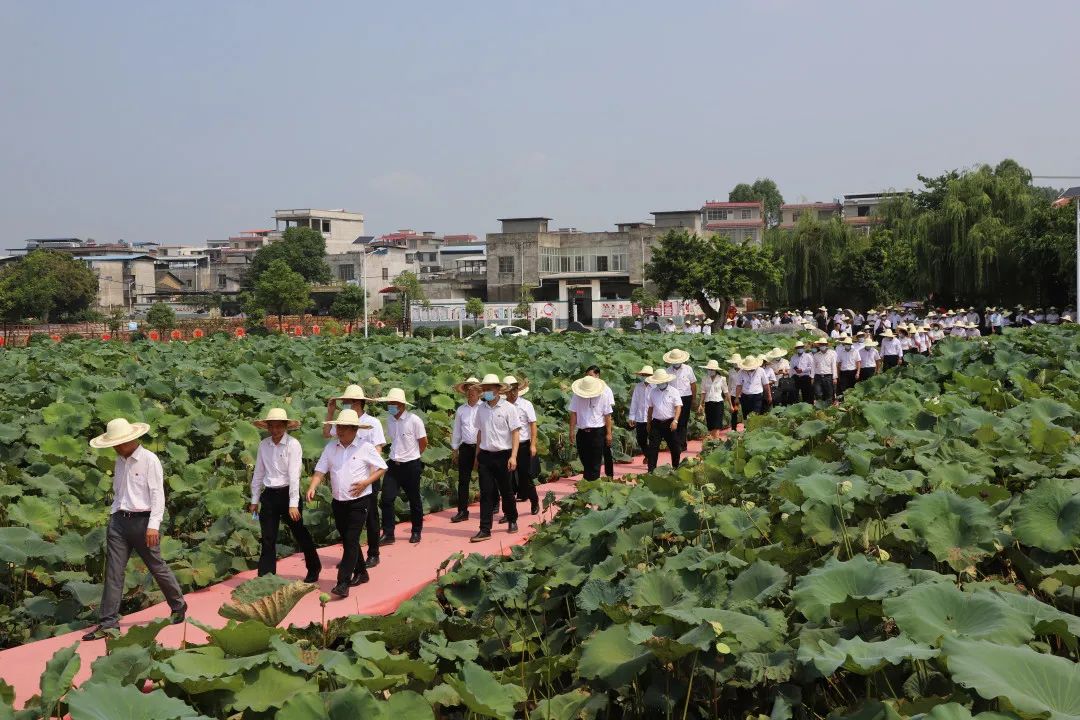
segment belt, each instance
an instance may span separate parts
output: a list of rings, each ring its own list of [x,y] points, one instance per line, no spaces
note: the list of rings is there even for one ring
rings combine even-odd
[[[118,515],[122,517],[126,517],[130,518],[135,517],[150,517],[150,511],[129,511],[119,510],[112,514]]]
[[[281,486],[269,486],[263,485],[263,492],[274,492],[289,491],[289,485]]]
[[[392,460],[393,459],[387,460],[388,464],[398,465],[402,465],[409,464],[415,462],[420,462],[420,458],[416,458],[416,459],[404,461]]]
[[[583,432],[590,432],[599,431],[605,428],[601,426],[602,427],[588,428],[578,427],[576,431]]]

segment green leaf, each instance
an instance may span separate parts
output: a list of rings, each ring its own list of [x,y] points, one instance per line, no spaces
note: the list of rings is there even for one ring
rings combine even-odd
[[[1058,552],[1080,548],[1080,480],[1047,479],[1040,482],[1035,488],[1024,493],[1014,526],[1014,533],[1019,542],[1052,552]]]
[[[942,583],[929,583],[916,586],[897,597],[884,600],[883,607],[885,613],[893,618],[901,631],[918,641],[936,645],[940,644],[942,638],[957,637],[968,639],[984,639],[1006,644],[1021,644],[1034,636],[1033,630],[1023,614],[984,593],[964,593],[953,585]]]
[[[924,660],[935,657],[939,654],[938,650],[927,645],[917,643],[904,636],[897,636],[880,641],[868,642],[858,637],[850,639],[841,639],[831,644],[823,641],[805,640],[800,645],[798,655],[799,662],[813,665],[821,675],[829,677],[842,667],[849,671],[862,675],[869,675],[888,665],[897,665],[905,661],[913,659]]]
[[[41,452],[48,457],[62,460],[79,461],[87,451],[88,446],[73,437],[65,435],[46,438],[40,445]]]
[[[618,688],[629,684],[648,664],[650,657],[649,651],[631,641],[626,627],[621,625],[614,625],[591,636],[582,643],[582,653],[577,670],[578,675],[585,679],[596,679],[607,687]]]
[[[249,620],[237,623],[230,621],[224,628],[214,628],[192,619],[188,620],[208,634],[213,644],[223,649],[226,654],[239,657],[258,654],[269,649],[271,637],[281,634],[281,631],[256,620]]]
[[[595,718],[598,712],[606,707],[608,703],[606,695],[602,694],[591,694],[583,688],[576,688],[565,693],[539,700],[531,715],[541,720],[578,720],[584,718]]]
[[[281,706],[292,696],[299,693],[318,691],[318,682],[302,676],[285,672],[273,666],[262,666],[245,673],[245,684],[233,697],[229,707],[235,710],[251,710],[255,712],[264,712]]]
[[[101,583],[91,583],[80,581],[71,581],[64,584],[64,589],[70,593],[82,606],[87,607],[95,606],[100,603],[104,587]]]
[[[68,701],[72,720],[172,720],[176,718],[196,720],[203,717],[181,700],[169,696],[160,689],[145,694],[133,685],[116,685],[101,683],[89,683],[70,694]]]
[[[133,422],[142,420],[141,403],[136,395],[127,391],[107,391],[99,394],[96,399],[96,412],[98,420],[106,423],[111,420],[121,417]]]
[[[91,666],[91,677],[85,684],[99,683],[111,686],[132,684],[147,676],[151,663],[150,651],[144,647],[131,645],[117,649],[104,656],[95,659]]]
[[[987,505],[975,498],[963,498],[950,491],[938,490],[925,495],[919,495],[909,503],[906,510],[895,518],[898,523],[905,524],[914,532],[914,540],[919,544],[924,544],[937,560],[948,563],[953,569],[960,571],[965,570],[996,550],[994,543],[999,530],[998,523]]]
[[[40,678],[40,706],[44,717],[51,717],[56,710],[59,702],[71,688],[74,677],[81,665],[81,659],[76,651],[78,643],[59,650],[47,661],[45,669]]]
[[[1011,647],[988,641],[947,639],[943,648],[951,678],[960,685],[974,689],[980,696],[988,700],[1002,698],[1019,711],[1026,714],[1048,713],[1050,720],[1080,720],[1080,665],[1064,658],[1039,653],[1026,647]]]
[[[787,586],[788,574],[780,567],[766,561],[759,560],[741,572],[731,584],[731,591],[726,601],[727,606],[731,606],[744,602],[756,604],[761,604],[778,594]]]
[[[514,720],[516,705],[525,701],[526,693],[521,686],[513,684],[502,684],[490,672],[473,662],[467,661],[462,664],[458,677],[448,676],[446,680],[460,696],[464,705],[471,711],[483,716]]]
[[[1037,418],[1032,418],[1029,428],[1029,435],[1032,449],[1040,453],[1054,455],[1062,453],[1069,445],[1071,438],[1071,434],[1069,430],[1053,423],[1043,421]]]
[[[22,566],[29,558],[52,558],[56,556],[56,549],[54,545],[42,539],[40,535],[32,530],[25,527],[2,527],[0,531],[0,561]]]
[[[281,585],[268,594],[256,595],[256,593],[263,593],[273,584],[259,582],[269,575],[251,580],[237,588],[233,593],[234,603],[222,605],[218,611],[219,615],[236,620],[244,620],[253,619],[272,627],[279,625],[304,596],[317,588],[316,584],[296,581]],[[238,594],[242,597],[257,597],[249,602],[235,602]],[[259,588],[243,588],[250,583],[257,583]]]
[[[912,581],[904,569],[892,563],[873,563],[861,554],[850,560],[841,562],[832,557],[822,566],[799,578],[792,592],[792,598],[797,609],[808,619],[815,622],[823,622],[836,615],[847,616],[844,606],[850,601],[879,601],[911,585]]]
[[[60,520],[58,507],[56,503],[34,496],[24,496],[16,503],[10,506],[8,510],[8,516],[11,521],[28,527],[36,533],[46,536],[54,535],[58,528]]]

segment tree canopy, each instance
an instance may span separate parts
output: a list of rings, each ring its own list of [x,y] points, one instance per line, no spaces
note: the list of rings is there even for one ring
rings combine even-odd
[[[48,323],[51,316],[70,316],[85,311],[96,302],[99,281],[96,273],[83,262],[67,254],[46,250],[36,250],[0,268],[0,311],[6,321],[17,321],[24,318],[35,318]]]
[[[284,259],[273,260],[256,282],[254,296],[255,305],[278,317],[279,327],[285,314],[300,313],[312,305],[309,286],[301,274],[291,269]]]
[[[752,202],[759,201],[763,203],[765,220],[768,226],[774,226],[780,223],[780,209],[784,202],[783,197],[776,183],[768,178],[759,178],[751,184],[741,183],[735,186],[729,194],[728,202]]]
[[[163,332],[175,326],[176,322],[176,313],[171,307],[162,302],[155,302],[148,311],[146,319],[147,323],[150,327],[159,331]]]
[[[484,313],[484,303],[479,297],[469,297],[466,301],[464,310],[466,314],[474,318],[474,324],[482,318]]]
[[[301,275],[307,283],[328,283],[331,279],[331,271],[325,260],[326,252],[325,240],[322,234],[314,229],[294,227],[286,229],[281,240],[267,244],[257,250],[247,271],[247,284],[251,287],[255,287],[261,275],[268,270],[274,261],[283,260],[291,270]]]
[[[335,317],[347,322],[351,332],[357,321],[363,317],[365,302],[364,290],[357,285],[346,285],[336,296],[330,308],[331,314]]]

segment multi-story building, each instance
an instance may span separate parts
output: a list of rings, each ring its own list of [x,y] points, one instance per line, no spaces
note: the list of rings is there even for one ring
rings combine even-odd
[[[408,268],[405,259],[406,249],[401,246],[373,241],[362,245],[354,245],[353,251],[326,256],[326,260],[330,266],[333,283],[339,287],[348,284],[360,286],[368,293],[368,311],[376,311],[383,307],[385,294],[381,291],[392,285],[394,278]]]
[[[141,302],[141,298],[151,297],[156,293],[155,258],[151,255],[139,253],[115,253],[117,254],[77,255],[76,258],[85,263],[94,271],[98,278],[97,307],[102,309],[117,308],[132,308]]]
[[[888,200],[910,194],[906,192],[878,192],[874,193],[848,194],[843,196],[843,218],[845,223],[860,231],[868,233],[873,225],[883,222],[878,212],[881,205]]]
[[[321,232],[326,240],[326,251],[328,255],[352,252],[354,240],[358,237],[364,235],[364,214],[346,211],[342,209],[334,210],[302,209],[284,209],[275,211],[275,232],[271,235],[271,240],[278,238],[285,229],[292,227],[307,227]]]
[[[732,242],[739,243],[750,241],[760,245],[762,243],[765,225],[763,203],[759,202],[727,202],[711,201],[705,203],[701,210],[705,234],[715,234],[728,237]]]
[[[814,202],[810,203],[790,204],[781,205],[780,229],[792,229],[803,214],[810,214],[818,220],[825,221],[841,216],[842,206],[839,202]]]

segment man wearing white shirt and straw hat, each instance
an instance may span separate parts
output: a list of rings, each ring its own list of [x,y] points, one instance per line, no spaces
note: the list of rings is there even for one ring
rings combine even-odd
[[[707,372],[703,379],[701,400],[697,408],[698,413],[704,415],[707,429],[711,438],[719,439],[724,426],[725,408],[730,409],[729,391],[726,378],[718,362],[714,359],[709,359],[706,365],[699,367]]]
[[[743,413],[744,423],[751,413],[764,413],[766,407],[772,403],[771,389],[768,383],[766,374],[762,367],[763,361],[761,356],[751,355],[742,360],[736,382],[735,397],[739,400]]]
[[[646,458],[648,471],[652,471],[656,469],[661,439],[667,443],[671,457],[671,467],[679,467],[682,445],[677,436],[677,430],[682,412],[690,412],[690,408],[683,405],[682,397],[676,387],[670,383],[676,378],[661,367],[645,381],[652,386],[649,396],[648,416],[649,420],[649,451]]]
[[[577,446],[578,454],[583,466],[583,477],[587,480],[594,480],[599,478],[605,443],[610,444],[612,433],[612,418],[613,406],[603,391],[608,387],[600,378],[587,375],[574,381],[571,385],[572,396],[569,405],[569,437],[570,443]]]
[[[421,455],[427,448],[426,428],[420,418],[407,409],[411,406],[401,388],[391,388],[387,395],[377,399],[387,404],[388,417],[387,428],[391,447],[380,507],[382,514],[383,534],[379,541],[380,546],[394,544],[396,521],[394,506],[399,490],[404,490],[408,499],[411,524],[410,544],[420,543],[423,523],[423,506],[420,488],[422,469]]]
[[[302,519],[303,508],[300,493],[300,477],[303,451],[299,441],[286,432],[300,427],[299,421],[289,419],[285,409],[272,407],[264,418],[256,420],[251,424],[270,433],[259,443],[251,485],[251,503],[249,509],[252,513],[258,512],[261,534],[261,550],[257,575],[275,574],[277,569],[277,540],[281,521],[285,521],[304,556],[307,572],[304,582],[312,583],[318,580],[321,564],[314,542]]]
[[[348,596],[350,588],[368,581],[369,577],[360,544],[360,536],[365,527],[368,508],[373,500],[372,485],[385,474],[386,465],[372,443],[358,439],[358,432],[365,428],[355,410],[343,409],[335,420],[327,421],[337,429],[337,437],[326,445],[315,467],[307,493],[308,502],[313,501],[318,487],[329,472],[331,482],[332,510],[336,528],[342,540],[342,558],[338,568],[336,584],[330,592],[341,599]]]
[[[83,636],[83,640],[101,639],[117,633],[119,628],[119,613],[123,592],[126,566],[132,552],[138,553],[159,586],[171,609],[171,622],[176,625],[185,619],[187,607],[179,583],[161,556],[159,528],[164,515],[165,501],[162,466],[156,455],[144,447],[137,439],[149,431],[149,425],[140,422],[132,423],[123,418],[115,418],[107,424],[106,432],[90,440],[90,446],[96,449],[113,448],[116,454],[113,475],[113,499],[107,528],[105,573],[103,595],[99,612],[100,624]]]
[[[476,420],[479,408],[480,388],[478,379],[470,376],[467,380],[454,386],[456,392],[465,394],[467,400],[456,409],[451,438],[452,462],[456,465],[458,473],[457,496],[457,513],[450,519],[453,524],[469,519],[469,505],[471,480],[476,460],[477,447],[476,442],[477,427]]]
[[[647,457],[649,444],[648,429],[648,398],[651,387],[645,380],[654,373],[652,366],[644,365],[636,374],[640,380],[633,390],[628,411],[628,421],[629,427],[635,430],[636,439],[643,456]]]
[[[680,394],[682,406],[686,410],[679,415],[678,437],[684,451],[687,446],[688,424],[697,391],[697,380],[693,368],[687,363],[690,359],[690,354],[682,349],[676,348],[664,354],[663,361],[669,364],[667,369],[668,373],[674,376],[671,384]]]
[[[478,532],[469,541],[478,542],[491,538],[494,512],[501,498],[503,512],[508,524],[508,532],[517,533],[517,509],[510,475],[517,469],[521,418],[518,409],[501,396],[509,387],[499,379],[498,374],[488,373],[480,381],[482,403],[477,414],[477,444],[478,450],[476,464],[479,476],[481,518]]]

